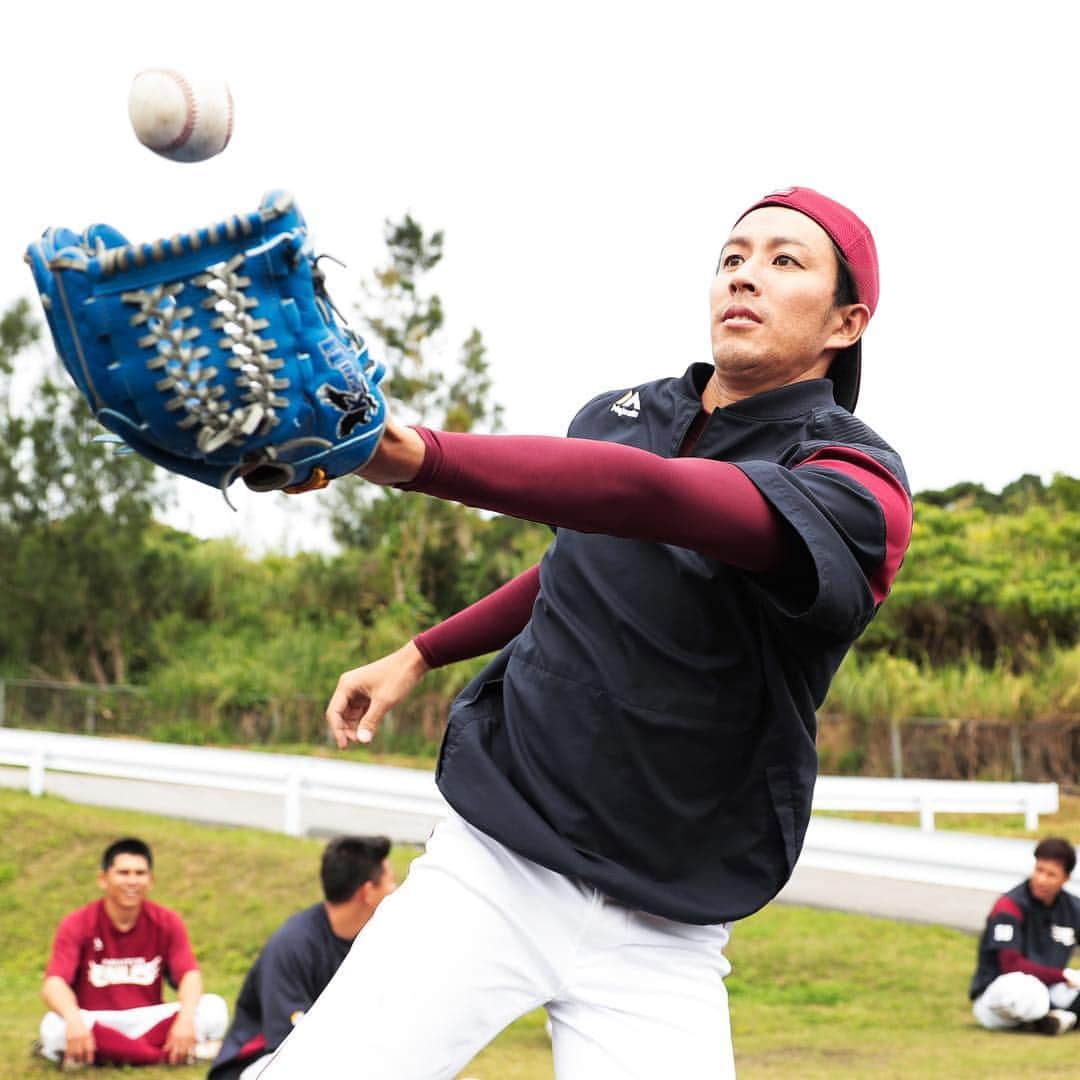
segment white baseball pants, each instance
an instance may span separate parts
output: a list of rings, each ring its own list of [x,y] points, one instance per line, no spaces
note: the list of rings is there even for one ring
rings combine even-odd
[[[1049,987],[1034,976],[1017,971],[998,976],[973,1004],[973,1016],[983,1027],[993,1030],[1012,1028],[1035,1021],[1046,1015],[1051,1008],[1069,1008],[1079,992],[1063,982]]]
[[[176,1001],[122,1010],[80,1010],[84,1022],[89,1026],[99,1022],[133,1039],[137,1039],[165,1019],[176,1014],[181,1007]],[[197,1042],[224,1038],[228,1025],[228,1005],[222,997],[213,993],[202,995],[198,1002],[194,1018]],[[39,1034],[43,1055],[55,1061],[62,1060],[66,1047],[67,1022],[57,1013],[49,1011],[40,1023]]]
[[[676,1076],[683,1080],[731,1078],[735,1076],[724,978],[731,968],[723,954],[731,924],[691,926],[628,909],[591,888],[519,857],[454,814],[434,830],[425,854],[414,862],[405,883],[382,903],[327,988],[260,1075],[260,1080],[363,1078],[367,1080],[431,1080],[454,1077],[480,1049],[517,1017],[543,1004],[551,1019],[555,1072],[560,1080],[616,1080]]]

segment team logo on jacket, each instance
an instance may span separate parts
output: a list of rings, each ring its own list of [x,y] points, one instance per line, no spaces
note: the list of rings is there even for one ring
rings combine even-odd
[[[1003,923],[999,923],[993,926],[993,939],[997,942],[1008,942],[1013,940],[1014,936],[1014,928],[1011,924]]]
[[[1065,926],[1051,925],[1050,932],[1052,939],[1057,943],[1066,947],[1073,948],[1076,944],[1076,936],[1075,929],[1070,926]]]
[[[107,958],[99,962],[89,961],[87,974],[90,985],[96,988],[102,988],[119,985],[151,986],[159,979],[163,958],[159,955],[149,960],[142,957],[126,958]]]
[[[619,416],[635,419],[639,417],[641,408],[639,393],[635,390],[628,390],[612,404],[610,411]]]

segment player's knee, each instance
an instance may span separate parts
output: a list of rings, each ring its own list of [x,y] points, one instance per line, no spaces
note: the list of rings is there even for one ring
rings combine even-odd
[[[1030,1022],[1038,1019],[1046,1014],[1050,1007],[1049,991],[1046,985],[1033,976],[1022,972],[1012,972],[1000,978],[1001,985],[1000,990],[1002,1005],[1013,1018],[1021,1022]]]
[[[44,1015],[39,1028],[39,1035],[42,1041],[49,1043],[59,1040],[63,1041],[66,1034],[66,1023],[60,1015],[50,1010]]]
[[[228,1006],[224,999],[216,994],[209,993],[201,995],[196,1011],[197,1035],[200,1041],[223,1038],[228,1026]]]

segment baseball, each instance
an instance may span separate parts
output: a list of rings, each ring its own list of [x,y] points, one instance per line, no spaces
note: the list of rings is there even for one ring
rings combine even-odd
[[[139,141],[156,153],[173,161],[196,162],[205,160],[221,152],[229,142],[233,126],[233,100],[227,84],[220,78],[190,77],[174,69],[154,68],[139,72],[132,82],[128,105],[131,124]]]

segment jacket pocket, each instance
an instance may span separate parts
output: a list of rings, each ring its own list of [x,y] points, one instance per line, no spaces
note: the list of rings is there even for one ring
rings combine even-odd
[[[446,729],[441,742],[435,769],[435,779],[439,780],[446,765],[460,744],[466,729],[478,719],[492,716],[504,681],[499,677],[485,680],[477,680],[477,684],[466,689],[451,706]]]
[[[785,859],[789,874],[794,868],[798,854],[798,847],[796,837],[796,819],[793,790],[789,770],[785,765],[774,765],[766,768],[766,777],[773,809],[777,819],[783,842]]]

